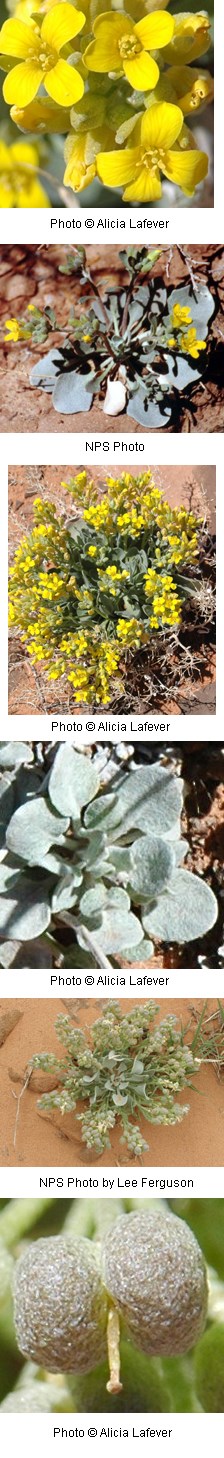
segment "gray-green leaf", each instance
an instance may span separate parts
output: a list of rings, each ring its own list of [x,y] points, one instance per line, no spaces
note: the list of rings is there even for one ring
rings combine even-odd
[[[60,814],[68,816],[75,821],[79,818],[82,807],[92,800],[97,793],[100,782],[96,766],[86,755],[77,753],[69,744],[62,744],[57,751],[49,778],[48,789],[49,797],[55,808]]]
[[[167,943],[176,942],[183,944],[206,934],[217,920],[217,903],[215,895],[209,886],[197,876],[181,868],[174,875],[169,887],[161,896],[155,907],[144,912],[142,919],[145,931],[154,937]]]

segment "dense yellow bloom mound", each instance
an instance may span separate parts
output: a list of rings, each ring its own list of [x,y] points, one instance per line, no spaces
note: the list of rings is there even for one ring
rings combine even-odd
[[[10,575],[10,623],[19,627],[33,661],[41,664],[52,681],[65,675],[72,688],[75,703],[108,703],[122,661],[122,674],[128,671],[128,654],[150,644],[152,633],[177,628],[182,616],[183,586],[186,595],[188,588],[186,569],[191,569],[197,556],[200,522],[184,508],[172,508],[155,486],[150,470],[136,477],[124,472],[119,479],[107,478],[105,496],[99,502],[94,484],[83,470],[69,485],[76,507],[82,506],[82,516],[75,540],[52,504],[37,499],[34,505],[34,527],[28,537],[24,537],[16,552]]]

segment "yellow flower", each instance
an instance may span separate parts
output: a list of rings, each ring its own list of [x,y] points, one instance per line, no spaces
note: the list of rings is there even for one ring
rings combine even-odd
[[[35,208],[51,206],[46,193],[36,176],[39,161],[37,147],[19,140],[8,146],[1,138],[0,143],[0,208],[23,207]]]
[[[73,191],[77,192],[85,190],[95,178],[96,174],[96,155],[94,151],[94,146],[90,147],[91,139],[91,134],[82,134],[74,136],[74,132],[67,136],[65,144],[64,154],[67,165],[65,171],[63,181],[65,186],[70,187]]]
[[[66,60],[60,57],[60,51],[85,25],[85,15],[70,4],[56,4],[44,18],[40,29],[33,21],[26,25],[22,20],[10,19],[4,22],[0,34],[0,48],[4,56],[19,57],[19,64],[10,70],[4,82],[3,93],[5,101],[23,107],[32,102],[42,83],[50,97],[58,104],[64,106],[71,106],[82,97],[84,90],[84,83],[77,70],[67,64]]]
[[[172,324],[173,328],[177,328],[181,326],[192,322],[191,310],[190,310],[189,306],[182,306],[178,303],[173,305],[172,314]]]
[[[206,349],[206,342],[197,339],[196,329],[192,327],[193,328],[189,328],[186,334],[182,334],[181,345],[181,351],[189,353],[192,358],[197,359],[200,351]]]
[[[59,116],[57,104],[48,97],[40,96],[35,99],[29,104],[22,107],[18,106],[12,106],[10,112],[11,119],[22,132],[58,133],[59,129]],[[70,119],[70,109],[62,106],[60,108],[60,133],[62,134],[68,131]]]
[[[167,80],[173,88],[176,94],[176,98],[185,116],[192,111],[201,109],[206,104],[212,100],[214,92],[214,84],[213,79],[208,71],[203,71],[195,69],[189,66],[176,66],[170,67],[166,74]]]
[[[148,53],[151,49],[157,50],[166,46],[171,39],[174,31],[174,22],[170,15],[156,11],[134,24],[129,15],[123,14],[106,13],[98,16],[93,26],[94,39],[87,48],[84,54],[84,61],[89,70],[106,73],[124,73],[131,86],[136,90],[144,91],[155,87],[159,78],[159,69],[157,63]]]
[[[187,12],[183,14],[176,14],[174,18],[174,28],[173,37],[168,45],[166,53],[166,59],[169,63],[190,62],[196,59],[208,49],[210,42],[210,22],[208,14],[201,12],[195,14]]]
[[[97,547],[93,545],[90,545],[88,549],[87,555],[88,555],[91,557],[95,557],[97,554]]]
[[[126,183],[123,200],[148,202],[160,199],[162,192],[160,172],[181,187],[186,196],[193,195],[196,185],[207,175],[208,161],[206,154],[196,149],[182,151],[174,147],[182,131],[183,115],[180,108],[169,103],[154,104],[145,113],[137,124],[137,146],[101,154],[97,157],[97,169],[99,177],[107,186],[118,187]]]
[[[6,344],[17,344],[17,340],[23,340],[23,332],[22,328],[19,323],[19,319],[6,319],[6,324],[4,324],[4,330],[7,330],[7,334],[4,334],[4,341],[6,341]]]

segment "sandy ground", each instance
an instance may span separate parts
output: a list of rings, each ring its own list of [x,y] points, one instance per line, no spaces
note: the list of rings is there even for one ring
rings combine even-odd
[[[49,499],[55,503],[59,511],[72,516],[72,499],[61,486],[62,480],[69,481],[76,473],[77,467],[59,466],[20,466],[9,466],[9,559],[12,563],[15,550],[24,534],[31,529],[33,520],[33,501],[38,494],[44,500]],[[64,681],[60,681],[60,702],[58,684],[48,684],[45,674],[38,665],[34,668],[31,664],[25,646],[20,641],[18,631],[9,634],[9,712],[20,714],[74,712],[74,705],[69,687]],[[183,505],[195,511],[196,515],[206,517],[209,531],[214,537],[216,518],[216,477],[215,466],[169,466],[160,465],[152,468],[153,480],[173,507]],[[199,678],[195,684],[194,713],[215,714],[215,654],[208,649],[207,670],[204,678]],[[98,485],[99,493],[104,489],[109,467],[93,467],[90,473]],[[166,711],[181,713],[181,705],[172,704]],[[129,465],[133,475],[138,476],[141,466]],[[121,467],[114,465],[113,474],[117,477],[121,472]],[[183,695],[183,711],[188,712],[187,702]]]
[[[48,1050],[61,1056],[60,1045],[55,1032],[55,1020],[59,1013],[69,1013],[75,1026],[89,1027],[100,1014],[105,1003],[94,1000],[15,1000],[4,999],[0,1004],[0,1067],[1,1089],[0,1120],[0,1162],[3,1167],[22,1166],[54,1167],[92,1165],[112,1167],[116,1164],[126,1165],[131,1162],[119,1142],[116,1130],[111,1133],[112,1148],[98,1158],[93,1151],[87,1151],[81,1142],[75,1114],[62,1117],[55,1110],[51,1116],[37,1110],[37,1099],[40,1093],[53,1087],[56,1081],[39,1072],[33,1073],[31,1084],[23,1096],[20,1106],[15,1149],[13,1144],[18,1096],[22,1088],[27,1064],[33,1053]],[[223,1152],[224,1081],[218,1081],[214,1068],[205,1064],[195,1079],[196,1088],[184,1090],[178,1097],[178,1102],[189,1105],[190,1111],[181,1124],[168,1128],[150,1126],[141,1118],[140,1125],[143,1136],[148,1140],[150,1148],[141,1161],[145,1167],[190,1166],[223,1166]],[[174,1013],[185,1026],[189,1020],[190,1009],[187,1000],[167,1000],[160,1007],[158,1018],[159,1022],[169,1013]],[[7,1017],[18,1016],[18,1020],[1,1047],[2,1020]],[[133,1000],[120,998],[123,1012],[133,1008]],[[207,1011],[209,1016],[216,1004],[209,999]],[[194,1007],[199,1015],[203,1004],[196,1000]]]
[[[208,282],[216,298],[216,315],[211,327],[211,339],[216,339],[216,360],[209,359],[203,387],[195,385],[193,407],[188,398],[182,403],[181,420],[177,423],[174,417],[168,431],[217,431],[223,429],[224,415],[224,395],[222,369],[223,339],[222,307],[224,292],[224,252],[220,245],[189,246],[187,250],[189,266],[176,246],[169,248],[164,245],[159,259],[154,266],[153,275],[163,280],[170,286],[189,281],[189,267],[194,269],[196,277]],[[86,300],[78,281],[58,272],[58,266],[65,260],[65,247],[52,246],[36,248],[3,247],[0,254],[0,319],[3,324],[6,319],[15,315],[21,318],[30,302],[42,307],[47,304],[56,307],[58,322],[66,329],[71,303],[78,309]],[[88,415],[63,416],[56,413],[52,405],[51,396],[29,386],[30,367],[46,352],[48,344],[41,347],[22,343],[18,345],[3,345],[2,379],[3,385],[3,400],[0,425],[2,431],[26,431],[55,433],[63,431],[67,434],[84,429],[100,431],[104,428],[105,418],[99,403],[94,403]],[[119,248],[109,245],[103,246],[87,246],[87,257],[97,283],[101,278],[110,285],[119,285],[126,281],[119,257]],[[124,414],[110,418],[110,429],[123,434],[131,430],[142,435],[144,427],[139,426]],[[50,346],[61,342],[57,333],[50,337]]]

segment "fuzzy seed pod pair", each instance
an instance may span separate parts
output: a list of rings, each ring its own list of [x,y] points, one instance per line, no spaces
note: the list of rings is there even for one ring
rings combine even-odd
[[[99,1254],[97,1247],[87,1239],[76,1239],[60,1236],[37,1241],[18,1262],[15,1289],[15,1322],[19,1348],[27,1356],[51,1372],[85,1373],[94,1368],[106,1355],[108,1317],[114,1312],[122,1319],[125,1334],[139,1350],[149,1355],[180,1355],[193,1347],[204,1329],[207,1306],[207,1283],[205,1263],[196,1239],[185,1222],[170,1214],[164,1215],[156,1210],[122,1216],[107,1233]]]

